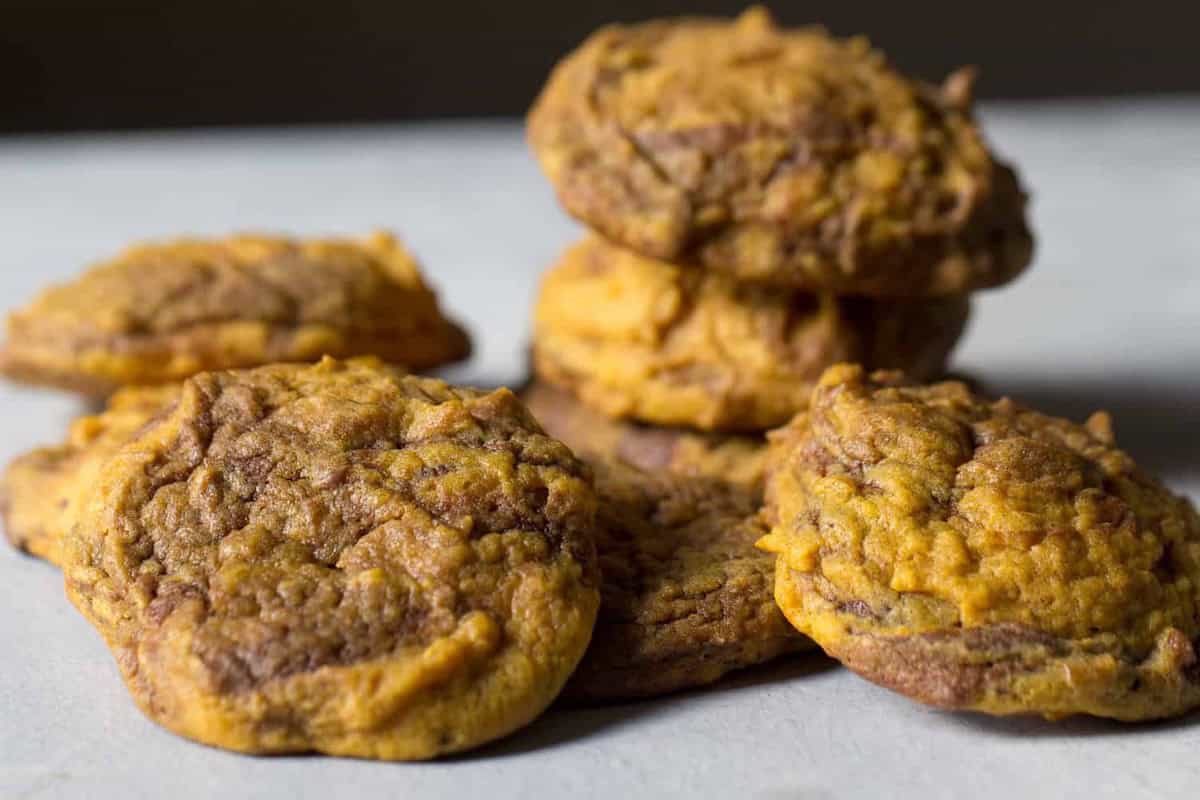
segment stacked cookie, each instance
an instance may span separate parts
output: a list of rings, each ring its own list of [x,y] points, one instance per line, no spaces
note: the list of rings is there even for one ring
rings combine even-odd
[[[638,678],[592,680],[585,693],[604,697],[695,685],[804,643],[783,637],[770,596],[773,565],[754,549],[756,521],[733,524],[729,507],[758,509],[763,484],[765,432],[802,411],[822,370],[840,361],[901,370],[919,380],[940,374],[967,321],[970,291],[1006,283],[1026,268],[1033,248],[1014,171],[992,158],[971,115],[971,73],[961,71],[937,88],[902,77],[862,40],[839,41],[818,30],[780,30],[763,9],[751,9],[736,20],[686,19],[604,28],[558,65],[528,118],[529,141],[566,210],[593,229],[544,276],[534,315],[533,364],[537,379],[525,398],[546,428],[596,465],[602,498],[615,510],[606,524],[613,553],[598,631],[619,630],[622,644],[603,651],[609,670]],[[683,614],[697,623],[675,635],[659,621]],[[700,521],[677,522],[678,509],[687,506]],[[637,591],[612,584],[609,574],[617,574]],[[668,556],[642,557],[642,551],[668,550]],[[670,560],[686,548],[687,565]],[[726,612],[696,613],[706,604]]]
[[[603,413],[658,425],[755,432],[784,423],[803,406],[820,370],[839,360],[903,370],[920,379],[939,373],[967,318],[967,292],[1008,282],[1029,263],[1033,244],[1023,215],[1024,198],[1011,169],[993,160],[971,115],[970,73],[957,73],[940,88],[905,79],[860,40],[838,41],[817,30],[781,31],[760,8],[733,21],[683,20],[601,29],[557,67],[529,117],[529,140],[566,209],[594,230],[545,277],[536,313],[535,365],[539,374]]]

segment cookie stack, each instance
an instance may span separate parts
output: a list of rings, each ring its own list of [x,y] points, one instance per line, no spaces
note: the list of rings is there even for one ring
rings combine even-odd
[[[752,9],[733,22],[713,20],[666,21],[600,30],[557,67],[529,116],[529,140],[565,208],[594,231],[568,251],[545,278],[535,314],[534,361],[537,375],[605,415],[661,426],[754,433],[782,424],[803,408],[817,376],[832,363],[851,360],[873,368],[898,368],[919,379],[939,374],[967,319],[969,291],[1008,282],[1029,263],[1033,243],[1024,218],[1024,198],[1011,169],[993,160],[971,115],[971,73],[959,72],[938,88],[903,78],[861,40],[838,41],[817,30],[780,30],[763,9]]]
[[[544,276],[534,315],[533,366],[537,378],[524,397],[548,431],[585,456],[596,468],[602,507],[599,543],[606,589],[595,644],[572,686],[591,697],[629,696],[697,685],[807,643],[789,636],[771,597],[774,564],[756,549],[765,465],[765,432],[804,410],[820,373],[838,361],[898,369],[919,380],[939,375],[965,326],[971,290],[1000,285],[1024,270],[1033,253],[1022,194],[1012,170],[992,158],[971,115],[971,73],[959,72],[938,88],[902,77],[862,40],[839,41],[818,30],[781,30],[761,8],[733,20],[672,20],[600,30],[558,65],[528,117],[529,141],[566,210],[593,229]],[[663,621],[688,619],[686,631]]]

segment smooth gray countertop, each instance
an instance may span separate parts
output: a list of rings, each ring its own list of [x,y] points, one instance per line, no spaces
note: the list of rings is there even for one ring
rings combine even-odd
[[[322,758],[250,758],[191,744],[148,723],[132,705],[98,636],[66,602],[56,570],[0,546],[0,798],[407,797],[658,797],[871,798],[1070,798],[1197,797],[1200,793],[1200,717],[1144,727],[1093,721],[1000,720],[935,712],[912,704],[816,657],[804,657],[742,674],[712,689],[630,706],[550,713],[527,730],[475,754],[433,764],[384,764]],[[0,298],[10,307],[134,239],[258,229],[300,233],[359,233],[377,225],[395,229],[418,251],[445,300],[473,328],[478,356],[452,377],[485,385],[522,379],[528,315],[537,275],[575,234],[525,150],[517,124],[488,124],[0,139]],[[1096,407],[1111,409],[1123,445],[1177,489],[1200,499],[1200,100],[989,107],[992,136],[999,149],[1017,162],[1033,191],[1039,251],[1034,268],[1014,286],[982,296],[955,365],[997,391],[1078,419]],[[79,404],[55,393],[0,386],[0,460],[59,438]]]

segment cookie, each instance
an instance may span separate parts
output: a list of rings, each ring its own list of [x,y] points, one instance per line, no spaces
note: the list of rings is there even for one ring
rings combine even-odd
[[[598,498],[597,543],[602,575],[602,602],[592,644],[564,693],[575,702],[590,702],[643,698],[710,684],[726,674],[812,645],[791,628],[773,601],[774,558],[755,549],[755,542],[766,532],[757,517],[761,502],[766,443],[763,437],[716,436],[614,421],[592,411],[560,390],[535,380],[520,396],[549,433],[567,444],[593,468]]]
[[[171,384],[157,387],[130,387],[113,394],[104,412],[83,417],[71,423],[66,442],[56,446],[39,448],[17,458],[9,465],[0,481],[0,504],[6,536],[14,546],[55,564],[60,562],[59,548],[65,534],[73,523],[82,493],[97,480],[105,461],[158,414],[166,410],[178,397],[178,386]]]
[[[470,352],[466,333],[440,313],[436,296],[425,284],[412,256],[390,235],[378,233],[361,240],[298,240],[241,235],[222,240],[187,240],[131,247],[112,260],[94,267],[73,282],[51,288],[8,319],[8,342],[0,353],[0,371],[12,378],[103,396],[124,385],[155,384],[181,380],[200,371],[255,366],[272,362],[314,361],[324,356],[373,355],[418,371],[463,358]]]
[[[588,471],[565,446],[545,435],[512,392],[459,389],[437,380],[406,376],[373,360],[342,362],[326,359],[316,365],[283,365],[198,375],[183,384],[179,402],[110,458],[63,544],[63,566],[68,596],[108,642],[134,699],[150,718],[177,733],[208,744],[250,753],[318,752],[378,759],[423,759],[464,750],[506,734],[534,719],[556,696],[587,647],[600,598],[592,533],[596,501]]]
[[[520,392],[521,399],[550,435],[566,444],[576,453],[588,459],[597,458],[615,460],[650,473],[666,472],[676,476],[718,479],[739,485],[761,494],[764,478],[766,439],[761,436],[708,434],[677,428],[665,428],[612,419],[593,411],[568,393],[544,382],[535,381]]]
[[[971,113],[971,72],[957,72],[938,88],[901,76],[862,39],[837,40],[818,29],[778,29],[765,10],[755,7],[735,20],[688,18],[602,28],[557,66],[529,115],[527,137],[566,210],[607,237],[649,257],[700,265],[740,278],[817,291],[898,296],[952,294],[1003,284],[1018,275],[1030,262],[1033,244],[1024,214],[1025,198],[1013,170],[993,158]]]
[[[1187,500],[1172,494],[1116,447],[1108,415],[1097,413],[1082,426],[1032,411],[1006,398],[992,403],[955,381],[919,387],[885,372],[868,377],[860,367],[840,365],[823,376],[808,411],[775,435],[770,456],[766,510],[772,529],[761,545],[778,556],[776,599],[793,624],[848,667],[877,683],[934,706],[999,714],[1035,713],[1054,718],[1078,713],[1138,721],[1180,714],[1200,704],[1200,516]]]
[[[572,392],[588,405],[612,417],[634,419],[658,425],[729,431],[759,431],[784,423],[806,404],[811,388],[825,367],[843,360],[863,361],[874,367],[903,368],[922,378],[938,376],[966,323],[970,302],[963,296],[909,300],[844,297],[731,283],[726,278],[646,258],[592,236],[570,248],[544,278],[535,309],[534,367],[539,377]]]
[[[718,478],[646,472],[608,458],[588,458],[595,473],[598,504],[596,539],[602,574],[602,602],[591,645],[564,693],[578,703],[643,698],[711,684],[728,673],[813,646],[790,626],[773,601],[774,557],[755,549],[755,543],[765,532],[757,518],[760,501],[758,493]]]

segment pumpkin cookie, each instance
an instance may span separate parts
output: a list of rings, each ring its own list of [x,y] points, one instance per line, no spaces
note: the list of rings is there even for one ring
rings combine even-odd
[[[425,285],[413,257],[390,235],[379,233],[362,240],[301,240],[248,236],[209,241],[189,240],[134,246],[69,283],[49,289],[8,319],[8,343],[0,353],[0,371],[11,377],[103,396],[124,385],[155,384],[180,380],[200,371],[254,366],[281,361],[314,361],[323,356],[373,355],[413,369],[425,369],[466,357],[470,347],[465,333],[441,314],[435,294]]]
[[[311,751],[380,759],[420,759],[461,751],[509,733],[536,717],[555,698],[588,645],[600,596],[592,534],[596,501],[587,470],[564,445],[546,436],[511,391],[483,393],[400,373],[373,360],[342,363],[327,359],[314,366],[284,365],[197,375],[183,385],[178,403],[110,458],[63,544],[63,565],[69,597],[108,641],[134,698],[149,717],[173,731],[212,745],[258,754]]]
[[[789,619],[833,656],[872,681],[934,706],[999,714],[1038,713],[1051,718],[1080,713],[1134,721],[1180,714],[1200,704],[1200,517],[1187,500],[1173,495],[1115,446],[1108,416],[1099,412],[1081,426],[1029,410],[1008,399],[990,402],[955,381],[919,387],[886,372],[869,377],[860,367],[841,365],[826,373],[814,393],[810,410],[773,436],[766,511],[773,528],[761,545],[779,556],[775,596]]]
[[[723,480],[762,493],[767,441],[761,436],[708,434],[676,428],[664,428],[611,419],[590,409],[568,393],[542,381],[535,381],[521,392],[521,398],[550,435],[566,444],[576,453],[586,458],[613,459],[651,473],[665,472],[682,477],[695,477]]]
[[[602,602],[591,646],[564,693],[575,700],[598,701],[647,697],[710,684],[729,672],[765,662],[783,654],[812,646],[789,625],[773,600],[774,557],[755,549],[755,541],[766,532],[758,521],[759,493],[718,478],[645,472],[610,459],[588,458],[595,472],[598,503],[596,542],[602,573]]]
[[[920,377],[938,376],[965,325],[970,304],[964,296],[915,300],[871,300],[735,284],[722,277],[646,258],[591,236],[569,249],[543,280],[535,312],[534,365],[539,377],[571,391],[588,405],[612,417],[631,418],[658,425],[691,427],[706,430],[762,430],[787,422],[804,404],[823,368],[843,360],[859,360],[876,367],[903,368]]]
[[[536,381],[522,392],[523,399],[548,432],[574,449],[594,468],[598,499],[597,544],[602,570],[602,603],[591,647],[565,692],[580,702],[647,697],[712,683],[730,671],[761,663],[787,652],[812,646],[789,626],[772,599],[774,558],[756,550],[754,544],[765,531],[758,520],[766,449],[764,438],[710,435],[614,421],[592,411],[560,390]]]
[[[0,510],[3,514],[5,532],[12,545],[55,564],[60,562],[59,548],[65,534],[73,523],[82,493],[96,481],[105,462],[129,439],[178,398],[178,385],[165,385],[160,387],[129,387],[112,395],[103,413],[82,417],[72,423],[66,441],[61,445],[36,449],[19,457],[10,464],[0,482]]]
[[[971,114],[971,73],[957,72],[939,88],[902,77],[862,39],[837,40],[818,29],[780,30],[762,8],[754,8],[735,20],[690,18],[602,28],[557,66],[529,116],[528,139],[566,210],[607,237],[645,255],[681,263],[695,262],[742,279],[837,293],[892,295],[952,294],[1007,283],[1031,260],[1032,239],[1024,217],[1025,200],[1013,171],[994,160]]]

